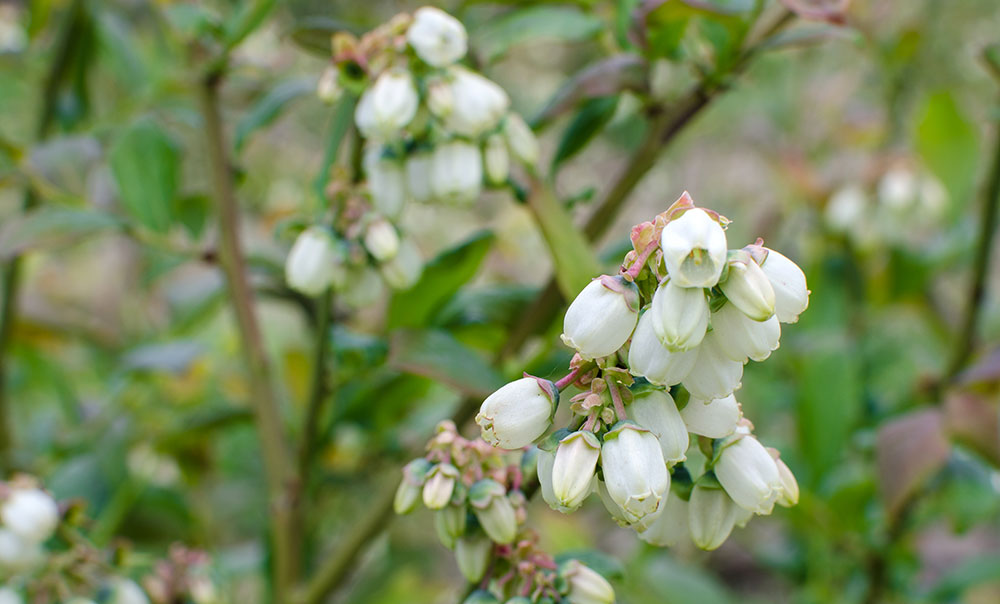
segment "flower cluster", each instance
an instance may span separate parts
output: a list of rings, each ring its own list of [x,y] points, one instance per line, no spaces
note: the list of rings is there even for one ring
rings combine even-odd
[[[617,522],[634,528],[646,542],[668,546],[686,534],[703,549],[715,549],[727,538],[734,525],[742,526],[753,514],[770,514],[775,504],[793,505],[799,496],[795,479],[775,451],[764,448],[753,433],[733,392],[740,387],[744,365],[748,360],[763,361],[778,347],[781,323],[794,323],[809,303],[804,273],[791,260],[758,242],[729,251],[725,231],[728,220],[711,210],[698,208],[687,192],[663,214],[632,229],[633,246],[617,275],[606,275],[593,280],[569,306],[564,319],[563,342],[576,350],[569,375],[555,383],[528,376],[507,384],[485,400],[477,417],[485,441],[509,450],[539,443],[538,473],[543,497],[553,508],[567,513],[576,509],[596,490]],[[560,392],[573,385],[583,391],[569,399],[573,417],[568,426],[549,434]],[[707,459],[704,472],[694,481],[684,465],[694,435]]]
[[[466,599],[466,604],[510,602],[551,602],[568,600],[580,604],[612,604],[615,592],[605,578],[574,559],[558,566],[553,558],[539,548],[537,536],[524,526],[526,496],[521,489],[526,477],[524,469],[535,465],[532,457],[521,452],[513,453],[496,449],[480,439],[468,440],[461,436],[453,422],[445,421],[439,424],[435,435],[428,444],[426,455],[406,464],[393,506],[398,514],[406,514],[416,509],[421,502],[434,513],[436,530],[442,544],[454,551],[459,570],[471,584],[478,584],[479,588]]]

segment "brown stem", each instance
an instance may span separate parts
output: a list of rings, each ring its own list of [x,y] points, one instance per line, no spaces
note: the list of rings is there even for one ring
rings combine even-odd
[[[283,602],[297,576],[299,553],[295,547],[294,525],[291,513],[295,506],[291,499],[298,490],[294,480],[292,460],[285,436],[277,398],[272,382],[270,366],[255,311],[252,291],[249,284],[239,234],[239,212],[220,110],[219,95],[222,73],[221,69],[206,76],[201,87],[201,108],[209,154],[209,160],[218,215],[220,265],[226,276],[230,301],[241,340],[241,347],[248,374],[251,403],[260,440],[272,519],[271,527],[274,552],[274,579],[276,601]]]

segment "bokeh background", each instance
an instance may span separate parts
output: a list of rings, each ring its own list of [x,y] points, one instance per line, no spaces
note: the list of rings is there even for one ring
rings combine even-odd
[[[666,209],[684,191],[730,218],[731,248],[760,236],[804,267],[812,293],[810,307],[767,363],[748,366],[738,395],[762,440],[779,448],[803,487],[800,505],[754,522],[715,552],[652,549],[612,523],[596,499],[569,517],[532,502],[529,520],[550,552],[602,551],[622,603],[1000,602],[1000,296],[1000,269],[980,262],[984,234],[996,229],[987,186],[997,175],[1000,63],[982,53],[1000,40],[1000,9],[995,0],[869,0],[786,3],[800,14],[738,70],[721,69],[731,14],[749,14],[757,2],[705,0],[722,12],[660,11],[655,23],[661,44],[644,52],[628,37],[637,1],[583,0],[579,2],[440,2],[467,25],[477,67],[509,90],[515,109],[531,120],[583,69],[618,53],[645,55],[641,83],[622,91],[612,87],[555,115],[538,131],[557,192],[579,224],[585,221],[651,127],[650,107],[673,108],[699,81],[714,77],[710,101],[669,141],[594,247],[609,271],[628,248],[628,227]],[[296,436],[309,394],[315,337],[311,304],[284,288],[282,266],[294,224],[323,204],[318,178],[330,163],[326,149],[335,110],[316,98],[316,80],[330,62],[329,36],[337,30],[364,32],[418,2],[42,0],[0,3],[0,260],[22,259],[18,304],[0,353],[3,411],[11,439],[4,449],[5,470],[33,472],[60,498],[85,502],[89,538],[101,546],[126,540],[134,552],[154,560],[177,541],[209,552],[216,582],[225,601],[264,602],[268,589],[268,511],[260,451],[247,401],[248,385],[223,278],[213,253],[217,233],[197,81],[238,22],[251,25],[232,47],[221,97],[256,301],[289,435]],[[434,427],[482,384],[526,371],[555,376],[571,356],[558,341],[559,321],[543,326],[497,368],[489,363],[554,270],[548,247],[528,208],[503,191],[486,193],[472,208],[409,205],[402,223],[428,259],[444,254],[415,289],[397,294],[368,279],[338,298],[327,369],[334,385],[309,486],[308,568],[315,568],[352,542],[359,524],[374,523],[329,601],[362,603],[453,602],[465,588],[450,553],[437,543],[429,513],[369,520]],[[449,366],[447,351],[396,350],[403,307],[425,300],[432,310],[410,327],[433,328],[482,362]],[[46,80],[63,44],[72,44],[61,80]],[[156,167],[125,184],[136,157]],[[167,222],[154,228],[145,212],[159,202]],[[788,9],[765,1],[761,23]],[[986,277],[982,298],[969,297],[977,273]],[[683,23],[680,42],[664,41]]]

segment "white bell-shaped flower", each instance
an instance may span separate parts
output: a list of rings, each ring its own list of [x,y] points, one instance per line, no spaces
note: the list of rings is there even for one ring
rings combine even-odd
[[[592,491],[594,487],[596,466],[601,453],[601,446],[596,436],[590,431],[576,431],[561,440],[556,451],[551,476],[553,492],[559,511],[568,512],[577,509]]]
[[[0,508],[0,519],[5,527],[23,539],[28,542],[39,543],[46,541],[53,533],[59,521],[59,512],[57,503],[50,495],[37,488],[21,488],[15,487],[10,492]]]
[[[495,134],[488,137],[485,143],[483,153],[485,173],[489,183],[493,185],[499,185],[505,183],[508,179],[510,168],[510,164],[508,148],[501,134]]]
[[[418,151],[408,156],[405,163],[405,175],[406,191],[412,200],[419,203],[424,203],[429,201],[434,197],[431,185],[431,171],[433,154],[428,151]]]
[[[615,604],[615,593],[609,582],[600,574],[574,559],[567,562],[560,570],[560,574],[568,586],[567,601],[572,604]]]
[[[744,365],[740,362],[731,360],[723,353],[718,335],[714,330],[705,337],[702,343],[697,349],[697,357],[692,368],[681,382],[693,397],[708,400],[726,397],[733,392],[740,386]]]
[[[605,434],[601,455],[601,463],[607,490],[612,499],[622,510],[624,517],[632,524],[656,512],[669,486],[670,478],[658,440],[650,431],[630,422],[623,422]]]
[[[382,218],[374,219],[367,227],[364,236],[364,244],[369,253],[379,262],[385,262],[391,259],[400,251],[400,238],[394,226],[388,221]]]
[[[436,465],[428,472],[422,493],[424,504],[428,509],[437,510],[444,508],[450,501],[454,492],[456,481],[459,477],[459,471],[455,466],[445,463]]]
[[[689,442],[688,431],[672,397],[668,393],[661,390],[649,390],[636,394],[627,409],[628,414],[638,425],[651,431],[657,438],[666,463],[671,466],[685,460]]]
[[[383,156],[381,145],[371,145],[364,152],[363,163],[373,207],[380,213],[386,216],[393,217],[399,216],[407,197],[406,175],[403,163]]]
[[[419,250],[411,239],[403,239],[400,243],[398,252],[388,261],[380,265],[380,273],[392,289],[405,290],[416,284],[422,274],[424,262]]]
[[[748,434],[740,436],[723,448],[714,467],[715,474],[720,483],[736,504],[757,514],[769,514],[773,509],[774,504],[783,491],[782,483],[777,464],[765,448],[754,436]]]
[[[596,489],[599,497],[602,503],[615,522],[621,527],[636,526],[628,521],[623,510],[615,501],[611,496],[604,481],[598,479]],[[648,514],[646,518],[650,517]]]
[[[451,203],[471,203],[477,199],[481,191],[483,176],[482,156],[479,147],[466,142],[456,140],[436,146],[432,156],[430,170],[430,188],[434,198],[439,201]]]
[[[537,167],[540,155],[539,145],[536,137],[531,129],[521,116],[512,112],[506,115],[503,132],[511,152],[516,159],[529,168]]]
[[[570,304],[564,318],[563,342],[578,351],[582,358],[591,359],[611,355],[625,344],[636,325],[638,314],[638,293],[635,285],[621,278],[604,275],[590,282]]]
[[[558,399],[558,392],[552,383],[532,377],[525,377],[505,385],[492,394],[484,401],[476,418],[482,432],[482,438],[493,446],[508,449],[516,449],[529,445],[548,430]]]
[[[734,395],[731,394],[723,398],[711,400],[701,400],[692,397],[684,408],[679,411],[689,432],[698,435],[716,439],[723,438],[734,433],[742,416],[741,408]]]
[[[516,513],[503,485],[491,479],[482,479],[470,487],[468,497],[472,510],[484,531],[495,543],[506,544],[513,542],[517,532],[517,522]]]
[[[734,527],[739,508],[722,488],[713,480],[702,478],[695,484],[690,497],[688,508],[688,522],[692,540],[698,548],[710,551],[716,549],[724,543]]]
[[[712,317],[713,330],[716,335],[723,354],[729,359],[745,363],[748,358],[757,361],[764,361],[779,345],[781,329],[778,317],[773,315],[765,321],[754,321],[731,303],[725,303]]]
[[[461,59],[467,53],[467,33],[461,22],[445,12],[437,8],[426,6],[415,10],[413,21],[406,33],[407,41],[421,59],[433,67],[445,67]]]
[[[547,451],[543,449],[538,449],[536,460],[536,471],[539,484],[539,489],[543,499],[552,509],[559,510],[561,505],[555,496],[552,477],[555,458],[555,453],[551,451]]]
[[[680,383],[694,367],[698,354],[698,349],[680,352],[671,352],[663,346],[655,332],[652,316],[648,310],[640,317],[634,332],[629,350],[628,360],[629,370],[633,375],[645,377],[649,381],[658,385],[669,386]]]
[[[755,321],[765,321],[773,315],[775,310],[775,294],[770,282],[761,268],[747,252],[741,250],[734,255],[729,264],[729,271],[726,280],[719,285],[727,299],[746,315]]]
[[[707,288],[715,286],[725,265],[727,256],[727,245],[725,233],[721,225],[705,211],[699,208],[693,208],[686,211],[679,217],[667,223],[663,229],[661,237],[661,249],[668,274],[677,286]]]
[[[792,261],[778,252],[766,248],[767,256],[761,265],[761,269],[771,284],[774,293],[775,305],[775,313],[779,321],[785,323],[796,323],[799,315],[808,307],[810,293],[807,287],[806,278],[802,270]]]
[[[445,125],[448,130],[466,137],[477,137],[496,127],[509,108],[510,100],[507,94],[500,86],[479,74],[464,68],[456,66],[450,69],[453,108],[445,120]]]
[[[782,491],[777,501],[778,504],[784,507],[790,507],[795,505],[799,502],[800,490],[796,478],[790,469],[780,457],[777,451],[773,449],[768,449],[777,466],[782,487]]]
[[[652,316],[654,329],[662,345],[672,351],[681,351],[693,349],[701,342],[705,335],[709,323],[710,309],[703,289],[695,287],[680,287],[671,280],[666,280],[658,286],[654,294],[649,312]]]
[[[328,229],[318,226],[312,226],[303,231],[298,237],[292,247],[286,260],[285,271],[286,282],[290,288],[308,296],[317,296],[330,287],[342,285],[346,275],[343,260]]]
[[[23,572],[34,568],[44,563],[44,553],[40,542],[26,540],[8,528],[0,526],[0,570],[8,574]]]
[[[392,69],[382,73],[362,95],[355,110],[355,121],[358,128],[367,139],[385,140],[397,137],[405,126],[409,124],[416,115],[419,99],[416,87],[412,75],[404,69]]]
[[[672,547],[678,544],[689,535],[688,516],[689,518],[688,503],[669,490],[666,498],[661,505],[663,509],[650,524],[638,533],[639,538],[645,542],[658,547]]]

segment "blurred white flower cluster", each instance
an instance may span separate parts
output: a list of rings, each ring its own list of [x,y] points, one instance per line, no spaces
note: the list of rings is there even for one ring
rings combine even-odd
[[[782,323],[794,323],[807,306],[809,293],[802,270],[786,257],[757,243],[729,250],[725,230],[728,221],[714,211],[698,208],[686,192],[668,211],[632,229],[633,250],[626,257],[619,275],[598,277],[570,305],[564,319],[563,341],[576,350],[569,375],[554,383],[528,376],[506,385],[485,400],[477,417],[484,440],[495,446],[511,450],[539,443],[538,475],[543,497],[555,510],[573,512],[595,490],[618,523],[634,528],[644,540],[657,545],[672,545],[685,535],[703,549],[714,549],[754,514],[770,514],[775,504],[792,505],[799,499],[796,481],[775,450],[766,449],[754,435],[733,392],[740,387],[744,365],[748,360],[763,361],[778,347]],[[570,399],[571,424],[548,435],[561,390],[574,385],[583,391]],[[693,439],[708,458],[703,473],[694,480],[684,464]]]
[[[438,424],[437,433],[428,444],[426,455],[407,464],[394,501],[395,511],[400,514],[410,513],[421,504],[434,512],[436,531],[442,544],[454,551],[458,567],[470,584],[479,584],[480,588],[465,600],[466,604],[498,604],[502,602],[519,602],[517,594],[534,593],[540,601],[568,601],[581,604],[610,604],[615,601],[613,587],[600,575],[574,559],[559,565],[546,553],[538,548],[537,534],[525,527],[527,499],[521,489],[527,473],[534,469],[534,458],[521,451],[515,453],[499,450],[478,439],[470,441],[460,436],[453,422],[445,421]]]

